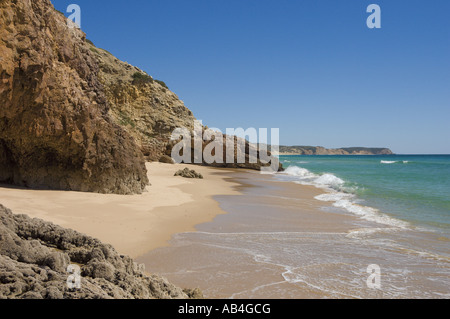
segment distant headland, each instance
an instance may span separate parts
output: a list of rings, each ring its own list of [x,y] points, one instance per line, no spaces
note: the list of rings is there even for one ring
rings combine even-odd
[[[377,148],[357,147],[341,148],[333,149],[329,149],[319,146],[279,146],[279,154],[282,155],[393,155],[394,153],[388,148]]]

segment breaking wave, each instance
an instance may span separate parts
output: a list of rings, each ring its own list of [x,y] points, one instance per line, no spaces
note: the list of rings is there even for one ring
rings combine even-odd
[[[316,196],[315,199],[326,202],[333,202],[333,206],[339,208],[343,209],[366,220],[393,227],[404,229],[409,228],[409,223],[399,220],[381,212],[375,208],[362,205],[358,203],[358,199],[355,192],[358,188],[348,186],[344,180],[330,173],[316,174],[304,168],[296,166],[289,166],[285,171],[279,174],[280,177],[284,175],[282,179],[305,185],[311,185],[326,191],[326,193]]]
[[[380,163],[383,164],[406,164],[410,162],[408,161],[389,161],[381,160]]]

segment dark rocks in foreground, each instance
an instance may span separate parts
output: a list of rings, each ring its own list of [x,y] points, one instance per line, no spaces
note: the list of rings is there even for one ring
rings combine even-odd
[[[179,298],[202,297],[198,289],[184,291],[158,276],[145,274],[143,267],[137,264],[129,257],[119,255],[111,245],[104,244],[98,240],[68,229],[37,219],[32,219],[24,215],[14,215],[11,211],[0,205],[0,298],[25,299],[119,299]],[[70,264],[79,266],[81,270],[81,289],[68,289],[67,280],[69,275],[67,268]]]

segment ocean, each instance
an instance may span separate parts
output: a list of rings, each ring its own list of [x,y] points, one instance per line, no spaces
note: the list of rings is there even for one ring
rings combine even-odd
[[[196,231],[178,234],[173,237],[169,247],[157,249],[140,259],[149,269],[166,277],[171,281],[183,287],[200,287],[207,298],[383,298],[450,298],[450,156],[431,156],[397,155],[393,156],[280,156],[286,171],[272,175],[264,175],[251,171],[243,172],[237,171],[223,172],[242,185],[239,196],[215,196],[225,214],[217,216],[212,222],[198,225]]]
[[[309,184],[326,189],[330,193],[316,199],[334,202],[334,206],[344,208],[367,219],[398,226],[405,225],[427,229],[441,233],[445,236],[450,236],[450,155],[383,155],[379,156],[281,156],[280,160],[286,168],[286,176],[280,175],[279,178],[303,184]]]

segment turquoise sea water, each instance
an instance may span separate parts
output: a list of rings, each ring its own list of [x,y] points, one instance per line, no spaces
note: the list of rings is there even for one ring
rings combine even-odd
[[[354,202],[358,204],[358,214],[369,217],[370,209],[364,212],[364,207],[372,207],[377,209],[381,215],[392,217],[391,221],[404,221],[418,227],[430,228],[446,234],[450,233],[450,155],[385,155],[381,156],[280,156],[280,160],[287,169],[280,177],[300,183],[311,184],[316,186],[331,189],[335,194],[325,200],[334,201],[336,206],[355,210]]]

